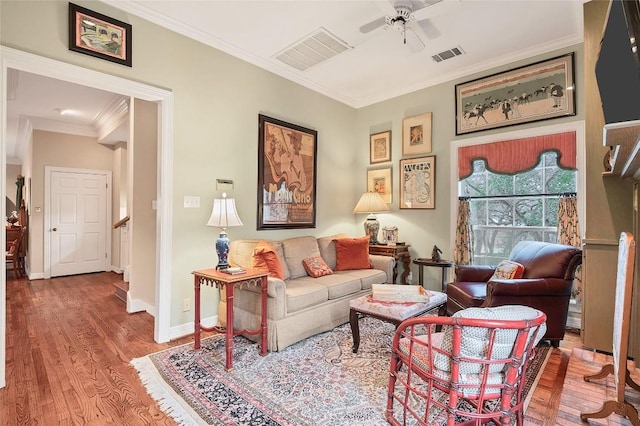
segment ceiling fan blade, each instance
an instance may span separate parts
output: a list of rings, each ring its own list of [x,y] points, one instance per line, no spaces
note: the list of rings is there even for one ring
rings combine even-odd
[[[437,29],[429,19],[424,19],[414,23],[420,28],[427,38],[431,39],[435,39],[441,35],[440,31]]]
[[[375,20],[361,26],[360,27],[359,29],[361,33],[368,33],[380,27],[384,26],[386,22],[386,17],[382,17]]]
[[[425,45],[416,33],[409,27],[405,27],[405,38],[406,44],[412,53],[416,53],[424,49]]]

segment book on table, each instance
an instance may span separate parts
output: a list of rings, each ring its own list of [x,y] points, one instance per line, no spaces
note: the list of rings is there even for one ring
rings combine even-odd
[[[430,295],[422,286],[410,285],[380,284],[372,284],[372,301],[399,302],[417,302],[428,303],[430,299]]]
[[[246,270],[242,269],[244,268],[236,267],[228,267],[230,268],[222,269],[219,271],[227,274],[234,275],[246,273]]]

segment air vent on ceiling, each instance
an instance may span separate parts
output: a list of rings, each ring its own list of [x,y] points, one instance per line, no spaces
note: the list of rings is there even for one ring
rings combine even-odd
[[[301,71],[305,70],[343,52],[353,48],[330,33],[325,28],[321,28],[313,33],[276,54],[274,58],[288,65]]]
[[[432,59],[436,62],[441,62],[448,59],[458,56],[459,56],[465,53],[460,46],[458,46],[453,48],[439,53],[432,56]]]

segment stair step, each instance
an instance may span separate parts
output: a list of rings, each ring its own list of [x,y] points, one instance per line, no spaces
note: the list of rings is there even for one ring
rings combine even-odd
[[[127,299],[127,295],[129,287],[129,282],[119,281],[115,283],[114,282],[115,291],[114,295],[119,299],[126,303]]]

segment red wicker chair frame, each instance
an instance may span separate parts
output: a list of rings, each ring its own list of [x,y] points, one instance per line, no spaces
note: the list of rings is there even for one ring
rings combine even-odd
[[[386,417],[391,425],[479,425],[492,422],[499,425],[523,424],[523,388],[526,381],[526,369],[534,354],[536,344],[544,333],[545,314],[538,311],[539,315],[531,320],[491,320],[472,318],[440,317],[427,316],[409,319],[400,324],[396,331],[393,342]],[[470,357],[464,348],[474,344],[468,340],[468,331],[477,333],[480,329],[484,339],[484,356]],[[436,328],[443,327],[443,332],[437,333]]]

